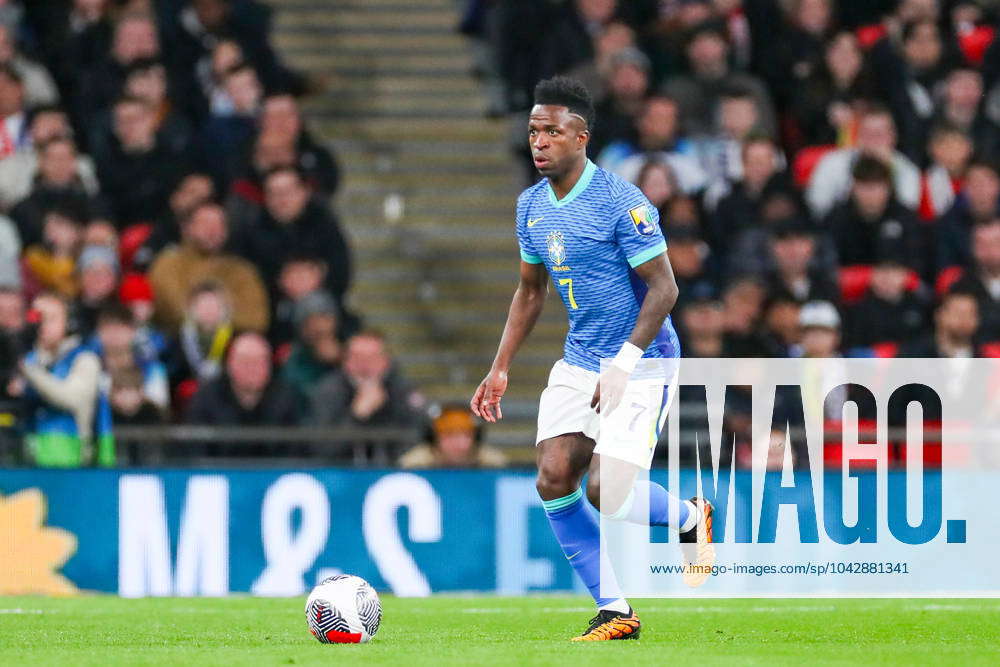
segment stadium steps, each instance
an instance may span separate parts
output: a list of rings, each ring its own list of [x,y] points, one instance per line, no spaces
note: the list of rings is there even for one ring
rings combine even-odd
[[[372,325],[384,330],[408,375],[431,400],[466,402],[491,361],[515,284],[518,260],[512,225],[517,172],[509,152],[507,124],[485,119],[486,93],[472,74],[474,59],[469,43],[454,30],[460,18],[456,0],[270,0],[275,10],[275,45],[290,64],[325,82],[326,89],[307,100],[303,107],[312,129],[336,151],[345,177],[336,203],[357,260],[350,304]],[[551,362],[559,356],[566,326],[564,309],[553,293],[531,340],[520,353],[505,404],[505,426],[492,428],[488,440],[509,447],[512,458],[520,462],[533,462],[533,437],[538,393],[544,387]]]

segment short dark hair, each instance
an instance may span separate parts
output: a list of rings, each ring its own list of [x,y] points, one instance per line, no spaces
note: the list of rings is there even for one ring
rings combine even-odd
[[[135,318],[131,310],[126,306],[118,302],[112,302],[101,308],[97,317],[97,325],[108,323],[114,323],[126,325],[132,327],[136,326]]]
[[[866,183],[877,182],[883,182],[890,185],[892,184],[892,175],[890,169],[881,161],[875,158],[866,156],[862,156],[857,161],[853,167],[852,172],[853,181]]]
[[[534,104],[539,105],[565,106],[570,112],[579,115],[584,119],[588,129],[593,127],[596,117],[592,97],[586,87],[579,81],[570,77],[556,76],[539,82],[534,89]]]

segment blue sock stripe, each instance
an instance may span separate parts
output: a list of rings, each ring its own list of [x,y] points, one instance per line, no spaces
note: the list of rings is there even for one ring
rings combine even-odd
[[[578,488],[576,491],[566,496],[548,501],[544,500],[542,502],[543,507],[547,513],[555,512],[570,506],[579,501],[582,497],[583,493],[582,488]]]

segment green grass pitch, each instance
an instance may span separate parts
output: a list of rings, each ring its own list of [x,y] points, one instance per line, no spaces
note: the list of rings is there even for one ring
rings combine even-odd
[[[1000,600],[768,600],[638,600],[634,603],[644,623],[641,640],[573,645],[567,639],[582,630],[593,611],[589,600],[579,597],[435,597],[428,599],[383,598],[384,614],[381,630],[367,645],[321,645],[308,633],[303,612],[304,599],[121,599],[99,595],[65,599],[0,597],[0,665],[54,665],[72,667],[88,665],[320,665],[343,664],[388,665],[584,665],[755,664],[998,664],[1000,660]]]

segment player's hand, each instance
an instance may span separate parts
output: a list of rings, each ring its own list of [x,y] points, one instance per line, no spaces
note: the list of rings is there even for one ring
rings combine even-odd
[[[500,401],[507,388],[508,381],[506,372],[492,369],[480,384],[470,402],[470,406],[473,413],[487,422],[494,423],[502,418],[502,411],[500,407]]]
[[[620,403],[624,394],[630,375],[617,366],[609,365],[601,374],[591,402],[591,407],[596,409],[598,414],[609,415]]]

